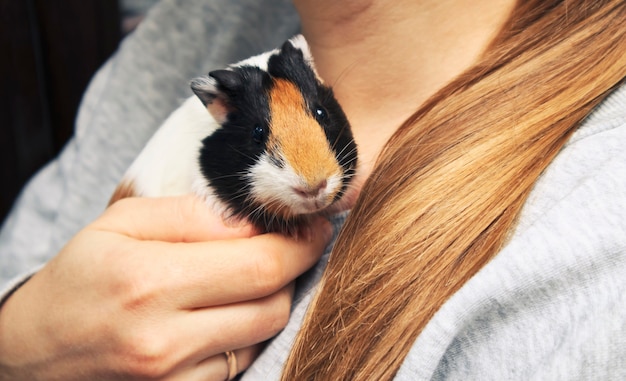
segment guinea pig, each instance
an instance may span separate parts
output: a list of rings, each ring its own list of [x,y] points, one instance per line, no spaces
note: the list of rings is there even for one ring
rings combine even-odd
[[[264,232],[296,233],[313,215],[332,212],[346,192],[355,173],[357,164],[357,150],[347,118],[334,96],[331,88],[323,84],[315,70],[307,43],[302,36],[297,36],[283,43],[281,48],[250,58],[191,81],[191,89],[196,94],[188,99],[168,117],[127,171],[111,199],[110,203],[125,197],[138,196],[151,197],[170,196],[194,193],[208,202],[226,219],[245,219]]]

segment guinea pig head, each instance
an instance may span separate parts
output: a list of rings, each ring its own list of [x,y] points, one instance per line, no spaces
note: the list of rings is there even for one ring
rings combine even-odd
[[[264,230],[288,230],[308,215],[323,211],[343,196],[355,172],[357,159],[356,148],[347,118],[332,94],[332,90],[321,83],[301,50],[286,42],[281,49],[269,57],[266,70],[256,66],[238,66],[212,72],[208,76],[193,82],[191,87],[222,127],[203,140],[200,156],[201,171],[213,193],[223,202],[234,215],[246,218]]]

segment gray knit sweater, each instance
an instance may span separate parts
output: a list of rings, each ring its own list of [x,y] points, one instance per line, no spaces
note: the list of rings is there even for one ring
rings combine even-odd
[[[626,86],[615,91],[586,121],[541,177],[524,208],[520,221],[508,245],[441,308],[417,339],[398,374],[397,380],[626,380]],[[165,117],[189,95],[188,79],[276,46],[299,30],[299,23],[290,1],[220,0],[163,0],[95,77],[84,98],[76,123],[76,135],[58,158],[43,169],[27,186],[0,232],[0,288],[6,293],[55,254],[70,237],[101,213],[121,175]],[[300,280],[290,322],[244,375],[243,380],[268,380],[277,379],[328,256]],[[334,223],[338,230],[345,216],[336,216]]]

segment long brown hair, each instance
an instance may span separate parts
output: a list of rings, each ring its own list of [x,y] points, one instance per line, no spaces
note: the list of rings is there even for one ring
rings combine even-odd
[[[558,1],[533,0],[518,2],[509,19],[478,63],[436,94],[399,128],[384,149],[337,241],[317,294],[308,312],[283,373],[283,380],[387,380],[393,378],[416,338],[441,305],[496,254],[504,244],[533,185],[583,119],[626,76],[626,2],[619,0],[585,1],[566,0]]]

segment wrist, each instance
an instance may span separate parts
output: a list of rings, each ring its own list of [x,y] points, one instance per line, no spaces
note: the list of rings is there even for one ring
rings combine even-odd
[[[0,293],[0,312],[8,299],[21,287],[34,275],[35,271],[28,273],[15,278],[8,283]]]
[[[0,381],[13,380],[34,379],[28,375],[28,372],[24,373],[27,367],[22,366],[27,361],[24,355],[29,352],[25,350],[25,345],[28,341],[27,334],[33,328],[23,324],[26,320],[23,315],[27,309],[20,303],[21,291],[26,283],[32,278],[33,274],[31,273],[16,279],[12,282],[12,286],[8,287],[1,297],[0,306]]]

